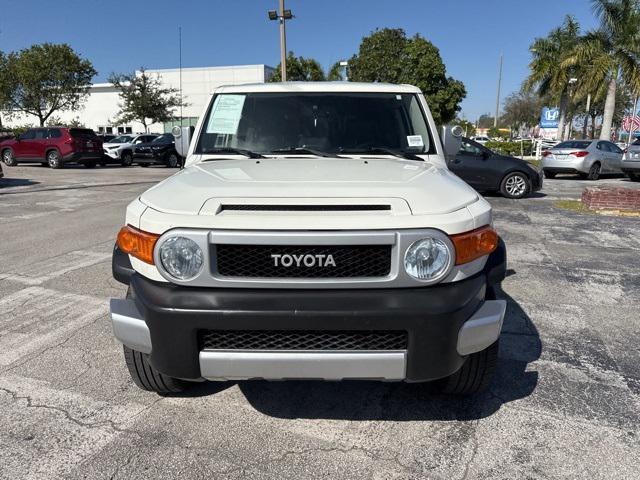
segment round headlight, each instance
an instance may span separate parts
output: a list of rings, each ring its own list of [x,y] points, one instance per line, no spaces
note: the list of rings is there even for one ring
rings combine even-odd
[[[446,273],[450,266],[452,256],[449,248],[443,240],[437,238],[429,237],[413,242],[405,253],[404,262],[404,266],[406,271],[410,276],[419,280],[439,280]]]
[[[173,277],[180,280],[188,280],[198,275],[203,267],[203,253],[201,248],[192,240],[185,237],[176,236],[169,238],[163,242],[160,248],[159,254],[162,265],[167,272]]]

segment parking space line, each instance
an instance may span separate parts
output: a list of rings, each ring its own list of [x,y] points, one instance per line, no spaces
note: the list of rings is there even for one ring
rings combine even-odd
[[[61,292],[36,286],[31,286],[0,299],[0,366],[6,366],[31,353],[42,350],[81,327],[108,314],[107,304],[104,300],[88,296]]]
[[[85,250],[79,250],[66,253],[55,257],[51,257],[27,266],[21,269],[20,273],[14,272],[7,272],[0,275],[0,279],[6,279],[29,285],[38,285],[72,271],[94,265],[105,261],[111,258],[111,253],[89,251]]]

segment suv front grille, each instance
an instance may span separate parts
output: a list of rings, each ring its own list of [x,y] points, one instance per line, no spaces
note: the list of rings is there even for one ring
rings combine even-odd
[[[407,350],[407,331],[290,331],[286,330],[276,331],[250,331],[218,330],[216,331],[200,331],[200,348],[211,350]]]
[[[391,245],[335,245],[313,246],[251,245],[218,244],[213,247],[213,256],[217,262],[213,269],[221,276],[259,278],[345,278],[368,277],[384,277],[390,273],[391,261]],[[327,264],[327,259],[330,254],[335,265]],[[307,266],[299,259],[306,257],[308,261]],[[316,260],[312,262],[309,256],[313,256]],[[276,262],[273,255],[279,256]]]

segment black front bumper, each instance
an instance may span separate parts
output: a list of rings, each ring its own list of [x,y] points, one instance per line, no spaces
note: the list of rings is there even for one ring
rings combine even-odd
[[[364,330],[402,330],[408,333],[406,381],[424,381],[445,377],[457,371],[466,359],[458,354],[456,347],[459,332],[462,326],[482,305],[489,292],[486,287],[501,282],[505,275],[506,251],[502,242],[499,249],[491,255],[484,270],[471,278],[462,281],[421,288],[379,289],[327,289],[319,290],[206,288],[184,287],[152,281],[134,272],[126,256],[116,248],[113,257],[114,278],[129,284],[137,306],[148,327],[153,347],[150,357],[151,364],[159,371],[169,376],[186,379],[201,379],[199,359],[199,332],[206,330]]]

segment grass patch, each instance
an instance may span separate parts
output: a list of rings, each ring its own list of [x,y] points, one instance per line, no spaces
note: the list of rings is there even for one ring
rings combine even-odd
[[[579,213],[584,213],[595,214],[596,212],[585,207],[585,206],[581,201],[577,200],[557,200],[553,202],[554,207],[563,209],[568,210]]]
[[[578,213],[597,215],[631,217],[640,217],[640,211],[614,210],[594,210],[587,208],[580,200],[557,200],[553,202],[553,206],[557,208],[568,210]]]

